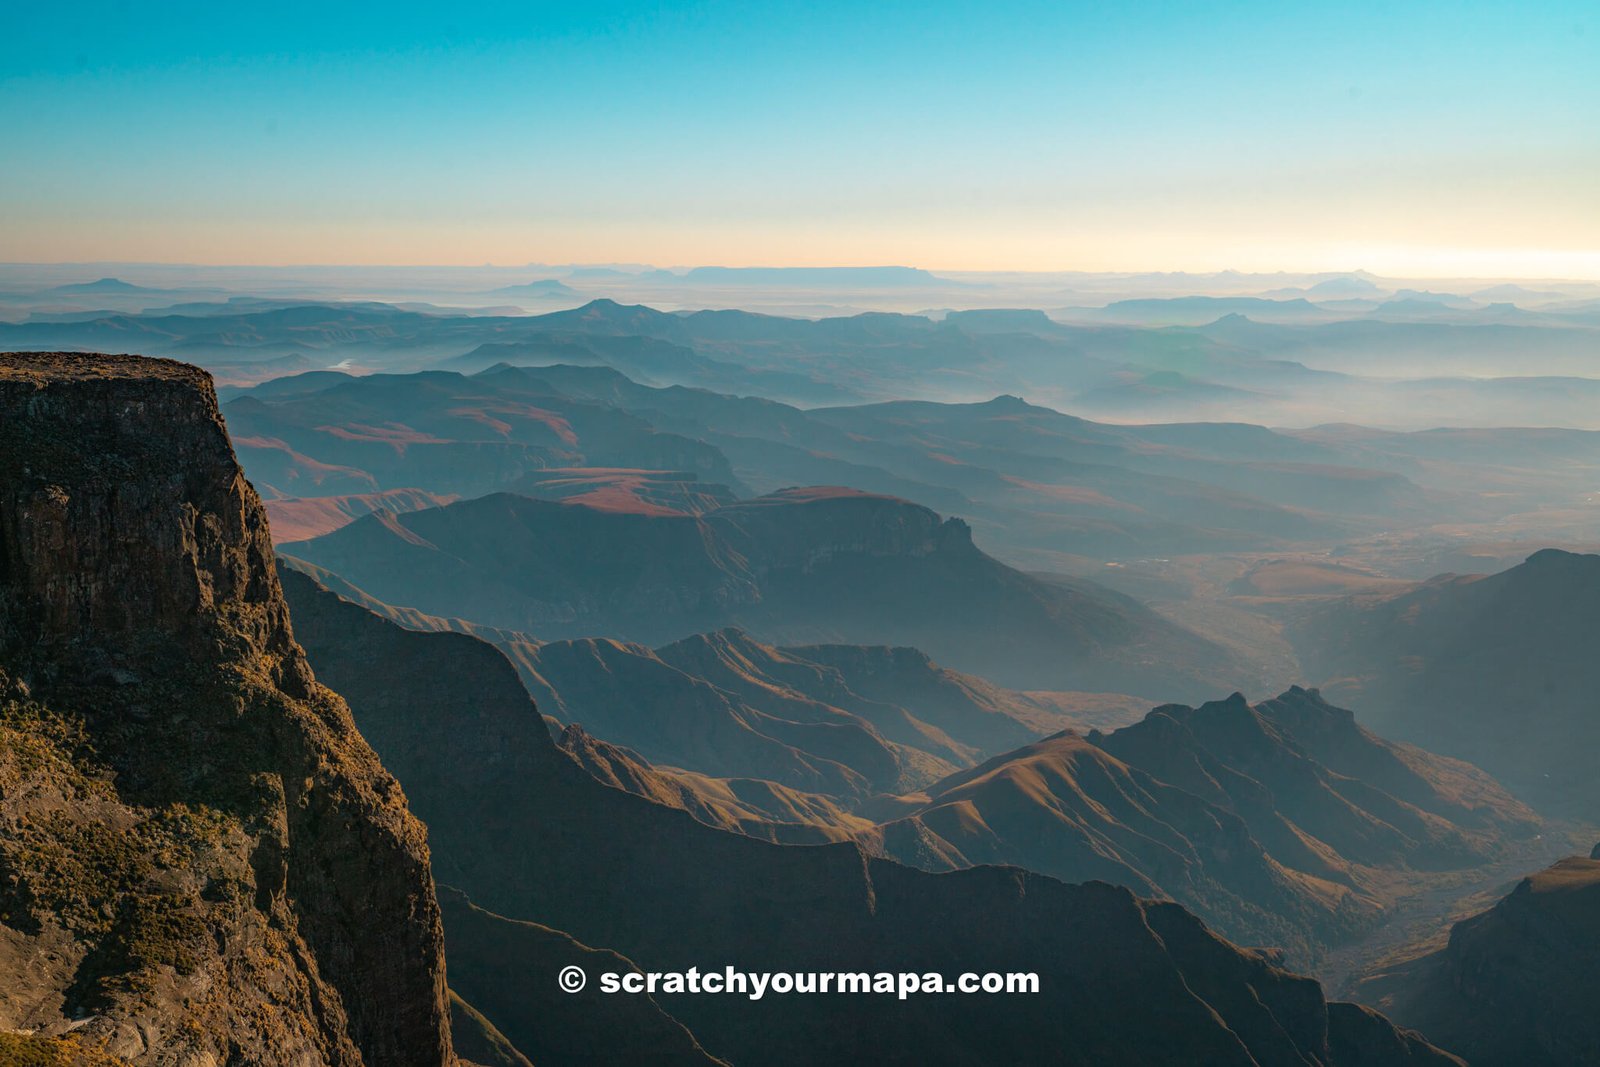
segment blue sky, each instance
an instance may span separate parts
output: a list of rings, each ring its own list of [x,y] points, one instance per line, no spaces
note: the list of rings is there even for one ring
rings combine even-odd
[[[946,269],[1340,268],[1505,275],[1600,274],[1600,10],[1593,3],[1397,4],[752,3],[406,4],[385,5],[37,4],[9,13],[0,42],[0,119],[9,158],[0,172],[0,259],[234,262],[403,262],[908,263]]]

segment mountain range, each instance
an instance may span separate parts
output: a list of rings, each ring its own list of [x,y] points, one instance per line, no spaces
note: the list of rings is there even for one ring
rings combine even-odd
[[[1012,864],[1072,881],[1098,878],[1183,902],[1229,938],[1281,946],[1301,965],[1367,932],[1417,883],[1495,863],[1540,830],[1539,819],[1475,767],[1376,737],[1318,694],[1297,688],[1252,707],[1240,695],[1194,708],[1168,704],[1111,733],[1083,725],[1080,694],[1021,694],[939,667],[916,649],[840,645],[777,649],[736,630],[695,635],[658,649],[599,639],[546,642],[398,611],[341,582],[345,597],[414,630],[471,632],[505,649],[547,718],[562,724],[557,743],[605,783],[682,810],[709,825],[785,842],[856,840],[871,853],[937,872],[990,863]],[[289,600],[301,616],[317,614],[326,571],[286,572]]]
[[[1299,687],[1253,707],[1239,695],[1193,708],[1169,704],[1112,733],[1068,731],[1004,754],[878,809],[887,854],[935,870],[985,863],[1010,863],[1071,881],[1098,878],[1179,900],[1233,939],[1287,946],[1300,963],[1371,928],[1393,902],[1395,872],[1478,867],[1539,828],[1539,820],[1486,775],[1471,766],[1382,740],[1356,723],[1352,714]]]
[[[1421,376],[1446,350],[1527,342],[1525,379],[1392,381],[1394,394],[1536,404],[1590,327],[1553,304],[1534,315],[1424,289],[1268,294],[1268,302],[1369,315],[1284,326],[1231,316],[1195,327],[1066,322],[1024,307],[797,319],[739,311],[661,311],[602,300],[548,315],[259,298],[120,314],[82,311],[82,301],[149,301],[152,291],[98,283],[0,336],[109,338],[203,359],[229,377],[223,405],[205,371],[168,360],[49,351],[0,354],[0,1062],[518,1066],[567,1062],[1448,1064],[1600,1060],[1583,1015],[1597,861],[1573,859],[1509,884],[1584,839],[1599,805],[1585,759],[1600,556],[1545,548],[1500,574],[1423,574],[1583,539],[1600,432],[1536,427],[1393,429],[1092,420],[1093,404],[1296,404],[1361,394],[1376,367]],[[603,995],[596,972],[743,971],[1033,973],[1040,993],[964,997]],[[693,285],[778,291],[799,278],[705,272]],[[549,978],[576,964],[591,986],[569,995]],[[1329,1002],[1307,968],[1371,1007]]]
[[[919,647],[941,662],[1022,689],[1079,689],[1181,697],[1202,686],[1215,688],[1244,672],[1232,655],[1122,596],[1086,581],[1044,581],[1008,567],[974,547],[967,524],[895,498],[836,488],[790,489],[690,516],[620,512],[501,493],[413,513],[374,513],[320,538],[294,544],[293,556],[334,572],[382,601],[552,639],[600,634],[656,644],[731,625],[777,643],[895,644]]]
[[[678,387],[650,388],[610,368],[566,365],[494,366],[469,377],[439,373],[353,377],[322,373],[272,381],[236,396],[226,410],[248,472],[269,498],[353,495],[408,488],[444,495],[475,495],[501,489],[554,498],[584,497],[607,506],[700,512],[710,503],[800,485],[840,485],[903,498],[964,518],[987,549],[1033,569],[1082,574],[1095,560],[1321,547],[1392,531],[1423,531],[1445,519],[1465,524],[1551,515],[1574,506],[1585,490],[1581,472],[1600,455],[1600,433],[1546,430],[1449,430],[1407,434],[1338,426],[1287,432],[1233,423],[1126,426],[1092,422],[1008,395],[975,404],[901,402],[804,410],[768,399]]]
[[[728,960],[745,969],[935,971],[958,959],[968,969],[1037,970],[1046,996],[861,1001],[842,1016],[819,1000],[796,997],[730,1002],[729,998],[660,994],[655,999],[715,1057],[778,1063],[853,1062],[866,1055],[880,1062],[1142,1063],[1176,1056],[1207,1063],[1456,1062],[1364,1008],[1323,1002],[1316,986],[1219,939],[1177,905],[1151,903],[1100,882],[1075,887],[1012,868],[986,867],[933,876],[873,857],[852,842],[810,847],[776,845],[707,827],[687,814],[602,783],[552,742],[513,667],[492,647],[465,634],[406,630],[326,591],[297,602],[298,631],[314,662],[354,704],[363,730],[399,775],[430,828],[437,876],[495,916],[543,924],[623,955],[643,970],[670,970]],[[548,950],[517,937],[477,938],[460,983],[482,983],[505,971],[549,971]],[[506,1035],[531,1024],[531,1007],[505,997],[493,1026]],[[447,945],[456,937],[447,911]]]
[[[1583,405],[1546,389],[1536,404],[1511,379],[1585,378],[1597,323],[1592,306],[1577,300],[1525,310],[1506,303],[1452,307],[1422,293],[1385,301],[1368,298],[1317,302],[1233,296],[1140,298],[1125,307],[1128,324],[1105,321],[1122,313],[1106,308],[1055,311],[1088,321],[1059,322],[1035,310],[969,307],[948,312],[843,314],[826,302],[797,311],[825,317],[803,318],[730,309],[671,312],[605,298],[545,315],[507,314],[507,309],[445,305],[519,299],[516,295],[429,293],[438,303],[417,303],[415,289],[388,303],[292,295],[318,291],[301,283],[272,298],[171,291],[169,307],[148,307],[160,293],[24,294],[22,306],[45,305],[23,322],[0,322],[0,346],[34,349],[127,349],[199,361],[228,385],[250,385],[272,376],[256,364],[271,358],[300,360],[275,373],[334,368],[392,372],[444,368],[476,371],[497,362],[607,364],[657,385],[691,385],[809,405],[902,399],[973,401],[1005,391],[1119,421],[1249,420],[1278,426],[1361,420],[1417,430],[1442,423],[1597,427]],[[730,302],[767,298],[768,284],[698,275],[654,277],[669,305],[701,305],[711,293]],[[1184,386],[1128,391],[1124,386],[1160,374],[1181,375]],[[1483,415],[1461,422],[1461,390],[1470,388]],[[946,282],[926,293],[962,296],[964,282]],[[548,307],[550,296],[521,297]]]

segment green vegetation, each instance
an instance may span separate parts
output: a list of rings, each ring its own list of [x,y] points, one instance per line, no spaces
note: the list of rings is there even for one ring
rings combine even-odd
[[[126,1061],[84,1047],[72,1038],[56,1038],[22,1034],[0,1033],[0,1067],[117,1067]]]

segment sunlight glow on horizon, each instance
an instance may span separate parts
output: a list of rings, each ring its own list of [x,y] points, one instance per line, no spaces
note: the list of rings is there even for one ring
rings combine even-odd
[[[828,0],[802,6],[603,0],[578,8],[551,3],[318,7],[286,0],[269,15],[183,1],[151,12],[113,3],[19,10],[0,49],[0,118],[17,164],[0,170],[0,260],[18,262],[180,262],[200,264],[446,264],[596,262],[809,266],[911,264],[937,271],[1371,271],[1395,276],[1600,277],[1600,20],[1583,0],[1527,5],[1475,2],[1295,8],[1253,0],[1207,9],[1152,0],[1123,6],[951,0],[859,6]]]

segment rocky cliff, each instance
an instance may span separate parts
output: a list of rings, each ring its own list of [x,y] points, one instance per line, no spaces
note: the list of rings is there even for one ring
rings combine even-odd
[[[68,1033],[79,1045],[150,1065],[452,1065],[441,926],[424,835],[397,784],[357,732],[344,701],[317,683],[294,637],[275,572],[264,510],[234,459],[208,376],[184,364],[133,357],[27,353],[0,355],[0,1030]]]

